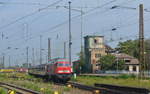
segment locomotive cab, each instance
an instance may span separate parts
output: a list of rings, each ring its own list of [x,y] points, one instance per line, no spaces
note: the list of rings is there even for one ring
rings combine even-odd
[[[68,74],[72,73],[72,69],[69,63],[67,62],[68,63],[64,62],[66,63],[62,62],[59,62],[55,65],[57,66],[56,73],[57,74]]]
[[[53,59],[49,60],[47,64],[43,64],[35,66],[35,67],[30,70],[30,74],[41,75],[42,75],[48,79],[51,79],[55,81],[61,81],[65,82],[69,80],[70,80],[71,77],[73,72],[72,70],[72,66],[70,64],[66,59],[56,58],[57,59]]]
[[[61,60],[61,59],[57,61],[56,64],[56,69],[55,73],[57,78],[62,80],[66,81],[70,79],[72,74],[72,68],[69,62],[64,59]]]

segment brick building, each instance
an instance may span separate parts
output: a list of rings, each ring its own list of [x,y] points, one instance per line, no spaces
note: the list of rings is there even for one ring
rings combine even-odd
[[[124,53],[112,53],[112,55],[113,55],[119,60],[124,60],[125,61],[126,71],[128,71],[130,73],[137,73],[138,75],[139,71],[139,63],[138,59],[137,59],[132,56],[128,55]]]
[[[93,72],[93,73],[100,68],[98,61],[102,55],[103,56],[106,55],[105,47],[104,42],[104,36],[85,36],[84,39],[84,45],[85,59],[85,64],[86,62],[85,67],[88,73],[89,72]]]

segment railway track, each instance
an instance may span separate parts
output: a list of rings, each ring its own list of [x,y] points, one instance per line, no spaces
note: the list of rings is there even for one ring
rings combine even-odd
[[[55,83],[53,84],[62,86],[71,85],[73,87],[79,88],[80,89],[90,91],[94,93],[92,94],[150,94],[150,91],[148,89],[142,88],[129,87],[125,86],[110,85],[106,84],[100,84],[96,83],[92,86],[85,85],[83,84],[70,81],[66,83]],[[19,93],[22,94],[40,94],[38,93]]]
[[[21,87],[15,85],[2,82],[0,82],[0,87],[7,88],[5,89],[11,90],[16,92],[16,94],[40,94],[40,92],[35,91]]]
[[[72,86],[73,87],[79,88],[80,89],[87,90],[93,92],[93,94],[150,94],[150,91],[149,90],[144,88],[139,88],[127,87],[123,86],[125,87],[121,86],[112,85],[100,84],[95,84],[94,86],[90,86],[74,82],[68,82],[67,84]]]
[[[150,91],[148,89],[144,88],[138,88],[125,86],[111,85],[107,84],[103,84],[95,83],[95,86],[98,87],[108,88],[114,90],[122,91],[127,93],[128,94],[150,94]]]

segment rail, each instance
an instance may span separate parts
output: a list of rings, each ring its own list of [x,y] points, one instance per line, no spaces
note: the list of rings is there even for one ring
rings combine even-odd
[[[90,86],[79,83],[69,81],[67,84],[69,84],[73,87],[74,87],[85,90],[91,91],[95,94],[150,94],[150,91],[149,90],[144,88],[140,88],[126,87],[119,86],[113,85],[108,85],[102,84],[104,85],[96,84],[94,86]]]
[[[97,87],[93,86],[90,86],[78,83],[74,82],[70,82],[70,81],[66,84],[69,84],[73,86],[74,87],[81,89],[90,91],[94,93],[95,94],[128,94],[125,92],[119,91],[110,89]]]
[[[15,85],[2,82],[0,82],[0,87],[6,88],[6,89],[15,91],[17,94],[40,94],[40,92],[35,91],[28,89],[18,86]]]
[[[150,92],[148,89],[144,88],[138,88],[134,87],[122,86],[115,85],[103,84],[95,83],[95,86],[98,87],[106,88],[114,90],[122,91],[127,93],[128,94],[132,93],[133,94],[149,94]]]

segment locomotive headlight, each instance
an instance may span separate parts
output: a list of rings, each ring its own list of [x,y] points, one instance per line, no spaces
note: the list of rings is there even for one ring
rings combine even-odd
[[[71,67],[71,72],[73,72],[73,69]]]

